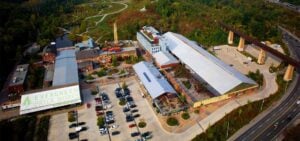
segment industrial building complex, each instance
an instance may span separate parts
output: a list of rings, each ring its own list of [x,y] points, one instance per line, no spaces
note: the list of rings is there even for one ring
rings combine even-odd
[[[53,78],[52,87],[40,90],[29,92],[21,96],[20,114],[25,114],[45,110],[74,104],[81,103],[81,98],[79,85],[78,72],[77,64],[75,56],[75,49],[68,49],[66,50],[59,51],[55,61],[54,74]]]
[[[258,86],[255,82],[236,70],[230,66],[226,64],[211,54],[202,47],[195,42],[191,41],[183,36],[179,34],[168,32],[162,35],[156,31],[153,27],[145,27],[139,32],[137,32],[137,38],[142,47],[152,55],[158,68],[168,68],[176,66],[179,62],[187,68],[195,79],[205,85],[208,90],[213,94],[210,98],[196,98],[188,93],[184,93],[190,103],[195,107],[212,103],[245,93],[249,93],[254,91]],[[150,49],[154,47],[152,42],[147,35],[151,35],[153,34],[158,35],[154,37],[154,38],[158,44],[155,48],[158,48],[158,51]]]

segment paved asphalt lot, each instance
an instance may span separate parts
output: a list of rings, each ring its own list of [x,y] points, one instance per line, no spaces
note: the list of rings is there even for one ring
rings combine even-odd
[[[97,118],[95,110],[95,104],[94,96],[90,95],[90,90],[86,89],[82,90],[82,93],[84,97],[84,102],[87,103],[87,102],[91,104],[91,108],[85,108],[78,111],[79,118],[79,122],[85,122],[85,125],[82,126],[89,128],[85,131],[80,132],[80,140],[84,139],[88,139],[90,141],[96,141],[100,140],[107,141],[110,139],[113,141],[134,141],[140,137],[131,137],[130,133],[138,131],[137,127],[129,128],[129,125],[135,122],[126,122],[125,115],[123,111],[123,107],[118,104],[119,100],[115,97],[114,91],[118,86],[118,84],[111,84],[100,87],[101,91],[107,93],[111,102],[112,108],[107,110],[113,111],[115,120],[114,124],[118,126],[118,128],[109,131],[120,131],[120,134],[113,136],[110,133],[110,138],[107,133],[106,135],[101,135],[98,128],[97,123]],[[151,140],[163,140],[168,136],[161,127],[158,122],[156,116],[150,106],[151,106],[147,101],[147,100],[142,97],[138,83],[136,80],[126,81],[131,92],[131,96],[132,96],[137,107],[133,109],[139,110],[134,114],[140,114],[140,117],[135,119],[136,123],[142,120],[146,122],[147,126],[144,128],[139,128],[140,133],[144,133],[150,131],[153,137]],[[71,132],[75,132],[75,128],[69,128],[70,123],[67,120],[67,112],[62,114],[53,115],[50,120],[50,124],[49,135],[48,139],[52,141],[64,141],[69,140],[68,134]]]

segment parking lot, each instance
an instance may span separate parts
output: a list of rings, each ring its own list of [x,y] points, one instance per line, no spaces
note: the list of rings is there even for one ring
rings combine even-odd
[[[165,133],[159,124],[157,118],[154,113],[150,106],[151,106],[147,101],[141,94],[140,88],[137,81],[134,79],[131,80],[126,82],[130,91],[130,95],[132,98],[136,107],[130,109],[136,111],[131,115],[138,115],[138,117],[134,118],[134,121],[126,122],[126,115],[128,115],[132,112],[123,112],[124,106],[119,105],[119,100],[116,96],[115,89],[119,87],[118,83],[108,85],[100,86],[100,92],[104,92],[109,97],[110,108],[104,110],[104,114],[108,111],[112,111],[113,115],[114,123],[108,124],[106,125],[111,126],[115,126],[115,128],[109,130],[110,134],[106,134],[100,134],[99,128],[97,125],[97,113],[95,109],[96,105],[95,97],[101,97],[100,95],[92,96],[90,90],[86,89],[82,90],[82,94],[84,98],[84,102],[90,104],[89,108],[85,108],[81,110],[78,110],[78,121],[86,123],[81,127],[87,127],[87,131],[80,131],[79,136],[80,140],[107,140],[111,139],[113,141],[130,141],[139,139],[143,133],[147,132],[151,132],[152,140],[163,140]],[[62,113],[64,114],[52,115],[50,122],[51,122],[48,140],[69,140],[68,134],[75,132],[75,128],[69,128],[70,123],[68,121],[68,113]],[[145,128],[138,128],[137,126],[140,121],[145,121],[147,125]],[[139,132],[140,134],[134,137],[130,135],[135,132]],[[115,135],[111,135],[111,133],[115,131],[119,131],[119,134]],[[137,124],[133,128],[133,124]],[[101,116],[105,116],[105,114]]]

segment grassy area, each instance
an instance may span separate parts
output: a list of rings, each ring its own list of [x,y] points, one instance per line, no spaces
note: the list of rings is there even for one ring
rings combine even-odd
[[[224,141],[226,140],[232,135],[245,125],[247,124],[262,111],[267,108],[275,101],[279,100],[282,96],[284,93],[284,87],[286,86],[286,82],[283,80],[283,76],[282,75],[278,75],[276,81],[279,87],[277,92],[272,95],[264,100],[264,105],[262,105],[262,100],[261,100],[254,102],[250,102],[247,104],[232,111],[219,121],[207,129],[205,133],[202,133],[196,136],[192,141],[209,141],[213,140]],[[228,128],[228,136],[226,136],[226,133]]]
[[[103,12],[100,14],[107,14],[120,10],[125,7],[123,4],[115,3],[109,3],[109,5],[108,3],[109,7],[103,9]]]
[[[262,86],[264,81],[264,77],[262,73],[261,74],[259,70],[256,70],[256,72],[252,72],[250,71],[247,76],[254,80],[259,86]]]

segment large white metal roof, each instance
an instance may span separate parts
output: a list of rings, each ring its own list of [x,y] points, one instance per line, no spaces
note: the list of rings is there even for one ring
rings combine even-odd
[[[133,68],[141,81],[153,99],[157,98],[158,97],[163,94],[168,93],[173,93],[175,94],[176,92],[166,79],[164,77],[155,66],[147,62],[143,61],[134,65]]]
[[[168,32],[163,35],[162,41],[164,41],[168,48],[179,60],[185,64],[199,76],[221,95],[231,90],[237,86],[243,83],[256,84],[255,82],[228,65],[209,53],[201,47],[196,44],[196,43],[189,40],[182,35],[170,32]]]
[[[68,105],[73,104],[80,103],[81,101],[79,85],[72,85],[74,86],[70,86],[61,88],[57,88],[49,90],[45,90],[37,92],[34,92],[30,94],[25,94],[21,96],[20,113],[21,115],[24,114],[40,111],[54,108]]]
[[[153,53],[153,58],[154,56],[155,60],[160,66],[172,64],[179,63],[179,61],[173,56],[171,54],[167,52],[159,51],[161,52],[158,52],[154,54]]]

